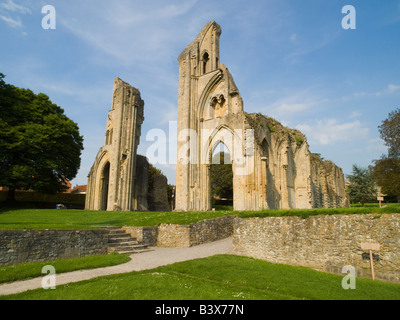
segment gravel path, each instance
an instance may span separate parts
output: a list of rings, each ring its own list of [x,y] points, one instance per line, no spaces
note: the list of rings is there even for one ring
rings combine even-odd
[[[183,261],[207,257],[219,254],[232,254],[232,238],[228,238],[223,240],[218,241],[189,248],[153,248],[153,250],[141,253],[133,254],[130,261],[124,264],[115,266],[88,270],[77,271],[56,275],[56,285],[62,285],[68,283],[86,280],[101,276],[151,269],[161,266]],[[29,290],[37,289],[42,287],[42,281],[43,277],[0,285],[0,295],[6,295],[23,292]]]

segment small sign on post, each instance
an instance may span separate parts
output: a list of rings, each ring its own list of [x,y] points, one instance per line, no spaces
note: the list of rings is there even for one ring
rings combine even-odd
[[[382,205],[381,207],[381,202],[384,201],[384,197],[382,196],[378,196],[377,199],[379,202],[379,206],[381,209]]]
[[[370,260],[372,276],[373,280],[375,280],[375,276],[373,262],[373,256],[372,251],[379,251],[380,249],[380,245],[376,243],[361,243],[361,249],[364,250],[369,250],[370,256]]]

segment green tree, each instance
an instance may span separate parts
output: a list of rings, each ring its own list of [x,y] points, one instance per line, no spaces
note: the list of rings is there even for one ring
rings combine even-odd
[[[400,199],[400,109],[397,109],[389,113],[387,120],[386,118],[378,128],[381,136],[388,148],[388,155],[383,155],[380,160],[375,160],[374,164],[371,168],[372,174],[378,185],[382,188],[382,192],[389,196],[396,197],[398,202]]]
[[[381,137],[389,149],[388,154],[388,158],[396,158],[400,159],[400,109],[396,109],[390,113],[387,119],[382,122],[381,126],[378,126]]]
[[[398,202],[400,199],[400,159],[382,156],[382,158],[378,160],[374,161],[374,166],[371,167],[372,175],[376,182],[381,188],[382,193],[397,199]]]
[[[225,157],[229,157],[229,154],[221,152],[214,156],[213,163],[220,163],[211,165],[210,174],[211,178],[212,196],[213,198],[216,197],[231,199],[233,199],[233,173],[231,164],[224,164]],[[219,162],[215,161],[219,159]],[[226,162],[230,162],[229,160]]]
[[[365,168],[358,167],[357,165],[353,165],[352,174],[347,176],[350,182],[348,187],[348,191],[350,198],[351,203],[356,203],[360,202],[364,208],[365,203],[376,201],[377,193],[378,191],[375,182],[369,169]]]
[[[73,179],[76,175],[80,166],[80,158],[83,147],[83,138],[79,133],[79,127],[64,114],[64,110],[51,102],[45,94],[34,94],[30,89],[22,89],[5,83],[3,74],[0,74],[0,185],[8,187],[10,201],[14,198],[15,190],[19,188],[29,189],[45,193],[55,193],[65,189],[64,181]]]

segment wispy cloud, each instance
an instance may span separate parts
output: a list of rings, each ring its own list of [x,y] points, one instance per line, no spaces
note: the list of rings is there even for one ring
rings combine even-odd
[[[18,28],[22,27],[22,23],[20,19],[21,18],[15,19],[14,19],[10,17],[5,17],[7,16],[0,15],[0,19],[7,23],[8,26],[12,28]]]
[[[293,63],[297,63],[300,61],[299,58],[310,54],[316,51],[320,50],[329,45],[333,42],[339,37],[340,33],[338,32],[330,32],[319,35],[314,38],[307,38],[301,37],[297,34],[293,34],[289,37],[289,41],[293,44],[297,45],[289,52],[285,58],[288,62]]]
[[[389,84],[385,90],[381,91],[375,93],[376,96],[379,96],[389,94],[393,94],[399,92],[400,92],[400,85]]]
[[[327,145],[336,143],[341,142],[345,142],[354,141],[358,139],[365,139],[369,133],[369,129],[363,126],[360,121],[356,120],[356,121],[344,123],[340,123],[335,119],[332,118],[330,119],[319,120],[314,123],[310,123],[310,122],[297,125],[296,128],[304,133],[312,144],[321,145]]]
[[[296,42],[297,38],[297,34],[295,33],[293,33],[289,38],[290,42],[294,42],[292,43]]]
[[[310,111],[314,112],[323,106],[329,99],[321,97],[314,92],[316,90],[308,89],[300,90],[296,92],[289,90],[282,90],[279,92],[274,92],[267,90],[264,95],[259,92],[255,96],[259,103],[250,102],[254,104],[258,110],[267,110],[263,113],[267,113],[268,115],[280,120],[285,120],[294,119],[301,115],[304,116],[305,113]],[[265,104],[265,101],[270,101],[275,97],[275,101],[269,104]],[[259,105],[264,102],[263,106]]]
[[[6,9],[6,10],[23,14],[31,14],[32,12],[30,8],[14,3],[13,0],[7,0],[7,2],[5,3],[0,3],[0,8]]]
[[[30,8],[14,3],[13,0],[7,0],[6,2],[2,3],[0,3],[0,12],[4,14],[0,14],[0,19],[4,21],[9,27],[14,28],[22,28],[23,26],[21,19],[19,15],[32,14],[32,12]]]
[[[377,97],[381,97],[400,93],[400,85],[390,84],[387,87],[378,91],[372,90],[370,92],[362,91],[355,92],[352,94],[345,96],[344,96],[340,99],[343,101],[347,101],[355,99],[364,98],[369,97],[367,98]]]
[[[101,7],[94,1],[89,1],[79,13],[69,10],[63,10],[64,16],[58,21],[75,36],[87,44],[96,48],[102,54],[118,59],[121,63],[130,64],[140,61],[146,62],[164,59],[172,55],[170,43],[176,43],[181,26],[176,18],[183,15],[192,9],[198,0],[189,0],[169,5],[161,1],[156,4],[140,3],[128,1],[111,1],[103,2]],[[167,23],[170,28],[164,28]],[[95,19],[89,17],[95,15]]]

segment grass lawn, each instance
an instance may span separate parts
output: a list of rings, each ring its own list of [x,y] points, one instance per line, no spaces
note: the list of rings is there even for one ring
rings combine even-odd
[[[26,209],[6,210],[0,210],[0,229],[84,229],[97,228],[100,226],[156,226],[162,223],[181,224],[190,224],[201,220],[235,214],[228,211],[202,212],[116,212],[94,211],[72,210],[40,209]]]
[[[0,229],[84,229],[97,228],[101,226],[156,226],[162,223],[166,223],[186,225],[206,219],[230,215],[237,215],[243,218],[253,217],[286,216],[299,216],[306,218],[310,216],[328,214],[337,214],[400,213],[400,204],[388,204],[386,208],[381,208],[377,205],[370,205],[363,208],[359,207],[332,209],[311,209],[305,210],[301,209],[281,210],[249,211],[238,211],[220,210],[204,212],[116,212],[71,210],[41,209],[0,209]]]
[[[20,264],[13,266],[0,266],[0,283],[4,283],[25,280],[32,278],[44,276],[41,272],[42,268],[47,265],[53,266],[58,274],[60,273],[69,272],[77,270],[91,269],[116,265],[131,261],[130,257],[126,255],[115,253],[107,255],[92,256],[74,259],[52,261]]]
[[[349,208],[332,208],[326,209],[322,208],[316,209],[300,209],[278,210],[252,211],[247,211],[239,212],[238,214],[241,218],[260,217],[270,217],[293,216],[299,216],[305,218],[312,216],[321,215],[351,214],[370,214],[374,213],[381,214],[400,213],[400,203],[395,203],[391,204],[385,204],[385,207],[379,208],[379,204],[366,204],[365,208],[360,205],[353,205]]]
[[[320,272],[307,268],[275,264],[250,258],[230,255],[218,255],[212,257],[182,262],[150,270],[102,277],[82,282],[59,286],[54,290],[47,290],[39,289],[15,295],[0,297],[0,299],[23,300],[51,300],[55,299],[68,300],[235,300],[378,300],[400,300],[400,285],[365,279],[356,279],[356,290],[343,290],[342,285],[343,276]]]

